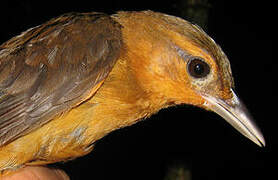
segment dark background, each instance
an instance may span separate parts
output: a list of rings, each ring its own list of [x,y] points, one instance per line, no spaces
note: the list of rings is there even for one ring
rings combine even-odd
[[[221,46],[230,59],[236,86],[236,91],[245,103],[261,129],[266,139],[266,148],[260,148],[237,132],[220,117],[214,113],[205,111],[191,106],[175,107],[161,111],[147,120],[130,127],[115,131],[104,138],[98,141],[94,151],[87,156],[65,163],[59,163],[54,165],[64,169],[73,179],[124,179],[164,179],[170,167],[178,165],[182,167],[192,175],[192,179],[250,179],[254,180],[261,179],[267,179],[271,175],[273,180],[277,178],[277,174],[273,170],[277,166],[275,158],[277,147],[277,128],[275,124],[277,120],[274,89],[274,85],[277,81],[274,62],[274,38],[277,38],[277,18],[273,17],[274,12],[272,7],[276,5],[261,1],[228,1],[216,0],[209,2],[208,34]],[[104,0],[98,1],[83,1],[79,0],[73,1],[22,1],[1,2],[0,19],[1,17],[0,39],[1,43],[29,28],[40,24],[63,13],[75,11],[81,12],[94,11],[113,13],[119,10],[144,10],[148,9],[162,12],[177,16],[181,16],[181,0],[169,1],[115,1]]]

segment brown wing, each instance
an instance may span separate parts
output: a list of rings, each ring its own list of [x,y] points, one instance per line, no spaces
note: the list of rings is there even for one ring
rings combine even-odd
[[[0,46],[0,146],[6,144],[48,122],[56,116],[78,105],[90,97],[108,75],[118,58],[121,46],[121,26],[107,15],[96,13],[77,13],[75,14],[67,14],[29,30],[10,40]]]

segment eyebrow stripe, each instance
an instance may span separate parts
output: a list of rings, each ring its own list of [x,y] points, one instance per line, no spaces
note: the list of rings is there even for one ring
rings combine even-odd
[[[183,58],[184,61],[187,61],[191,55],[189,53],[178,46],[176,45],[174,45],[174,47],[180,57]]]

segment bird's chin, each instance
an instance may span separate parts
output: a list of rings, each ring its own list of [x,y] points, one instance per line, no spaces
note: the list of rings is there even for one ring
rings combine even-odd
[[[236,95],[233,90],[231,90],[232,94],[232,98],[227,100],[223,100],[218,98],[213,97],[209,95],[202,95],[206,102],[202,105],[213,111],[222,117],[230,124],[242,134],[258,145],[261,146],[265,146],[265,141],[263,136],[260,130],[256,125],[248,111],[245,106]]]

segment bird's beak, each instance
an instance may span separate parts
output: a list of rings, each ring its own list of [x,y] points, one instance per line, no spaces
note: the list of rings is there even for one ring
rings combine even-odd
[[[203,95],[203,97],[206,101],[206,102],[205,106],[221,116],[236,129],[242,134],[258,145],[262,147],[263,146],[265,146],[265,141],[263,136],[259,128],[257,127],[245,106],[239,99],[236,95],[232,89],[232,93],[233,97],[230,99],[226,100],[222,100],[211,96]]]

